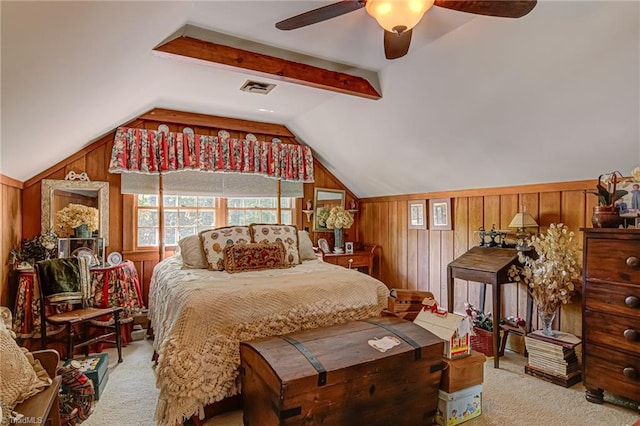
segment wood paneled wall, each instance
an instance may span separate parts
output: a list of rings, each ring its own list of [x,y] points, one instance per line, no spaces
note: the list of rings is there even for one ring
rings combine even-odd
[[[543,232],[551,223],[564,223],[575,232],[578,243],[582,245],[581,227],[590,227],[592,207],[597,203],[596,197],[583,191],[595,188],[595,181],[573,182],[421,194],[362,199],[360,203],[361,219],[358,226],[364,242],[378,244],[382,247],[380,262],[379,277],[388,287],[431,291],[442,306],[447,306],[447,265],[470,248],[479,244],[479,238],[476,232],[481,226],[488,230],[494,225],[498,229],[509,229],[508,225],[521,206],[535,218]],[[408,229],[408,199],[452,198],[453,231],[416,230]],[[526,311],[526,289],[525,285],[508,284],[503,286],[503,316],[516,315],[524,318]],[[477,306],[479,302],[479,284],[456,279],[455,288],[455,312],[464,312],[463,303],[467,301]],[[562,312],[556,325],[569,332],[580,334],[580,299],[576,298],[572,305],[563,306]],[[491,298],[487,296],[486,311],[492,311]]]
[[[2,234],[2,240],[0,246],[0,262],[2,262],[2,272],[0,275],[0,306],[7,306],[9,301],[9,269],[7,262],[11,248],[18,245],[21,239],[22,231],[22,204],[21,199],[22,187],[22,183],[6,176],[0,175],[1,204],[0,209],[0,227]]]

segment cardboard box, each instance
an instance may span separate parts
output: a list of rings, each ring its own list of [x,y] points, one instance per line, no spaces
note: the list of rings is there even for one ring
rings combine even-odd
[[[414,323],[426,329],[447,342],[444,346],[444,357],[451,359],[467,356],[471,352],[470,341],[470,336],[471,326],[470,322],[466,317],[451,313],[443,312],[433,312],[429,309],[419,311]]]
[[[391,312],[406,312],[410,311],[416,313],[422,309],[422,303],[425,298],[429,298],[433,299],[433,294],[430,292],[418,291],[399,289],[391,289],[390,296],[388,299],[388,310]]]
[[[487,357],[483,354],[472,350],[469,356],[456,359],[444,359],[445,365],[442,373],[440,389],[448,393],[452,393],[473,386],[482,384],[484,377],[484,364]]]
[[[442,426],[452,426],[457,425],[481,415],[482,411],[481,405],[483,385],[477,385],[452,393],[448,393],[440,390],[437,410],[435,418],[436,423]]]
[[[79,358],[72,360],[67,360],[64,364],[65,366],[72,362],[79,364],[78,368],[93,382],[95,395],[95,399],[99,400],[106,386],[108,379],[108,353],[100,353],[98,354],[90,355],[89,357]]]

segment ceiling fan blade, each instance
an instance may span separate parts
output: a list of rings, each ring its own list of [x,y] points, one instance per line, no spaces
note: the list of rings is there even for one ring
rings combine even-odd
[[[526,15],[535,7],[537,0],[516,0],[512,1],[503,0],[493,1],[483,0],[479,1],[469,0],[435,0],[435,5],[440,7],[474,14],[500,17],[511,18],[519,18]]]
[[[396,59],[406,55],[409,49],[412,35],[412,30],[410,29],[399,34],[394,32],[384,31],[384,45],[385,55],[387,59]]]
[[[360,0],[346,0],[327,5],[295,16],[276,23],[276,28],[283,30],[290,30],[299,28],[337,17],[364,7],[366,1]]]

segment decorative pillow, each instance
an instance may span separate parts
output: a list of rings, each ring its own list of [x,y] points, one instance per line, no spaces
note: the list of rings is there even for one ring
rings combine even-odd
[[[258,243],[275,242],[279,241],[283,243],[287,251],[287,255],[285,260],[288,265],[296,265],[300,263],[300,257],[298,247],[298,236],[297,227],[293,225],[265,224],[251,224],[249,227],[251,231],[252,241]]]
[[[307,231],[298,231],[299,247],[299,253],[301,261],[306,260],[313,260],[318,259],[313,249],[313,244],[311,240]]]
[[[25,348],[19,347],[6,328],[3,323],[0,323],[0,360],[1,358],[0,367],[0,400],[13,409],[16,405],[39,392],[51,383],[50,379],[46,375],[41,380],[31,364],[29,358],[24,354],[28,352]]]
[[[199,235],[192,235],[180,239],[178,243],[183,261],[183,265],[182,269],[207,269],[209,265],[203,251],[202,242]]]
[[[289,267],[285,260],[286,252],[285,245],[279,241],[278,242],[258,243],[252,243],[226,246],[223,251],[224,253],[224,268],[227,272],[232,273],[247,271],[254,271],[268,269],[280,269]]]
[[[202,243],[202,248],[210,270],[224,270],[223,254],[223,250],[227,245],[242,244],[246,244],[251,242],[249,227],[243,226],[229,226],[200,232],[199,237]]]

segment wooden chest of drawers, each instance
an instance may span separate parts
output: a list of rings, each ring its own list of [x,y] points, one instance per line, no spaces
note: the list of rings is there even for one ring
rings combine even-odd
[[[586,390],[586,399],[591,402],[602,403],[604,391],[636,401],[640,401],[640,230],[606,229],[583,229],[584,235],[583,345],[584,383]]]

